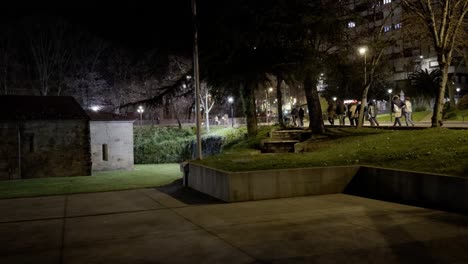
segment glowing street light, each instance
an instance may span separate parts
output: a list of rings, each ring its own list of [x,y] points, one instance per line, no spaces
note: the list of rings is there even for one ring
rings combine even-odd
[[[139,106],[137,110],[137,111],[140,115],[140,127],[142,124],[142,115],[144,111],[144,110],[142,106]]]
[[[335,101],[337,100],[337,97],[334,97],[332,98],[334,102]]]
[[[233,108],[233,104],[234,100],[233,97],[228,97],[228,101],[230,105],[231,111],[231,122],[233,128],[234,123]]]
[[[94,105],[95,106],[91,106],[91,111],[92,109],[95,113],[96,112],[100,110],[100,106]]]

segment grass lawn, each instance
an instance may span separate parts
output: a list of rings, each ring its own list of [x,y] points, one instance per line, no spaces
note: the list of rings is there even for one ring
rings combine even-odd
[[[327,135],[304,142],[312,152],[277,154],[257,154],[253,151],[247,151],[243,149],[229,151],[223,155],[213,156],[197,162],[202,164],[229,171],[240,171],[308,167],[316,167],[350,165],[368,165],[425,172],[429,172],[468,177],[468,130],[452,130],[443,128],[407,131],[382,130],[369,128],[358,129],[352,128],[335,128],[328,131]]]
[[[8,198],[34,196],[53,195],[77,193],[95,192],[121,190],[161,186],[172,182],[182,177],[178,164],[160,164],[156,165],[135,165],[134,171],[111,171],[94,173],[93,176],[61,177],[34,179],[29,179],[14,181],[0,181],[0,198]]]

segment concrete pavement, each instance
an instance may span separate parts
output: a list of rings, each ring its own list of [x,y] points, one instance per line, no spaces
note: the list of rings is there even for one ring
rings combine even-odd
[[[47,197],[0,200],[0,263],[468,263],[468,216],[339,194],[225,204],[193,192],[162,188]]]

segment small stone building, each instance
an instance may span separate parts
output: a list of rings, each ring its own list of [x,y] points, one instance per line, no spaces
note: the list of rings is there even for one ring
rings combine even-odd
[[[73,97],[53,96],[23,96],[5,95],[0,97],[0,180],[65,176],[91,175],[90,135],[89,130],[89,117]]]
[[[133,123],[135,118],[123,116],[117,114],[98,111],[99,112],[89,111],[87,113],[90,118],[91,155],[92,157],[92,171],[121,170],[132,170],[134,166],[134,155],[133,148],[134,144],[133,139]]]

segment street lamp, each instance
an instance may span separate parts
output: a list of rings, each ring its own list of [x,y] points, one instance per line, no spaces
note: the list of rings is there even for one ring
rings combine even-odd
[[[367,85],[367,78],[366,69],[367,71],[366,66],[366,59],[367,51],[367,47],[360,47],[359,49],[359,53],[362,55],[364,55],[364,85]]]
[[[137,110],[137,111],[140,115],[140,127],[142,124],[142,115],[144,111],[144,110],[142,106],[139,106]]]
[[[233,97],[229,97],[228,99],[229,105],[230,103],[231,113],[231,120],[232,128],[234,124],[233,109],[233,104],[234,100]]]
[[[460,96],[459,94],[461,89],[460,88],[456,88],[457,96],[457,104],[459,102]]]
[[[392,118],[391,103],[392,105],[391,98],[393,89],[392,91],[392,89],[388,89],[389,97],[389,108],[390,118],[390,122],[392,122]]]
[[[271,105],[269,93],[273,91],[273,89],[274,88],[270,87],[268,89],[267,96],[268,94],[267,99],[268,108],[267,111],[267,123],[269,123],[269,116],[271,113]]]
[[[334,102],[335,101],[337,100],[337,97],[334,97],[332,98]]]

